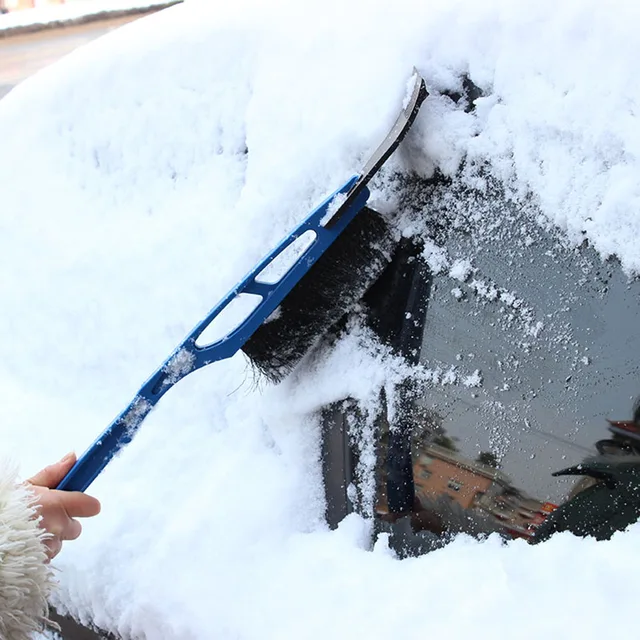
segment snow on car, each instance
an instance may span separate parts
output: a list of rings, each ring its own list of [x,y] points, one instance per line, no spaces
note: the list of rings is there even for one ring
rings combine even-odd
[[[193,0],[122,28],[68,56],[14,89],[0,104],[0,307],[0,426],[4,452],[20,460],[25,475],[68,449],[84,450],[201,317],[311,210],[358,170],[394,120],[414,65],[425,78],[430,93],[410,134],[372,185],[371,206],[389,220],[402,251],[392,270],[339,332],[277,385],[262,380],[240,355],[189,375],[150,414],[136,438],[91,485],[104,510],[57,559],[61,586],[57,608],[124,638],[303,638],[404,636],[495,637],[495,621],[516,627],[518,637],[595,635],[625,633],[633,622],[638,524],[604,542],[572,535],[570,512],[566,531],[537,546],[526,541],[579,492],[574,479],[552,475],[595,455],[610,423],[631,418],[637,378],[637,310],[639,161],[636,8],[625,3],[441,2],[239,2],[223,7]],[[424,428],[395,439],[395,420],[404,415],[419,417]],[[332,474],[327,465],[335,448],[356,458]],[[614,480],[628,488],[632,475],[619,473]]]

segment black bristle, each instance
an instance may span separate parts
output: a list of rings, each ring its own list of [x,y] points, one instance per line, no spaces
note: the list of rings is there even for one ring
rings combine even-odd
[[[329,329],[357,304],[367,290],[382,272],[390,259],[394,244],[389,228],[381,215],[365,206],[287,296],[271,319],[264,322],[242,348],[257,369],[274,382],[280,381],[292,370],[299,361]]]

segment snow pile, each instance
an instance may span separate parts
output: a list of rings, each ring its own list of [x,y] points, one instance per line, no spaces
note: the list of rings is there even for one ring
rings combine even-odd
[[[388,166],[427,176],[436,168],[480,189],[488,170],[516,197],[539,203],[542,224],[557,223],[574,242],[587,238],[605,254],[616,252],[629,272],[640,271],[638,196],[640,88],[635,78],[640,46],[634,32],[638,8],[626,4],[486,1],[310,2],[244,0],[227,6],[192,1],[129,25],[83,48],[14,89],[0,104],[0,174],[3,178],[0,232],[0,435],[5,451],[21,459],[25,475],[70,449],[83,450],[132,397],[139,386],[201,317],[306,213],[357,170],[393,121],[414,64],[426,78],[431,93],[406,144]],[[323,359],[307,363],[278,387],[256,382],[241,356],[192,374],[167,395],[128,448],[91,487],[104,504],[102,516],[85,524],[85,534],[60,556],[63,603],[76,615],[123,634],[156,639],[350,637],[356,627],[363,637],[495,636],[497,625],[518,625],[518,637],[569,636],[594,637],[628,630],[635,604],[638,527],[604,544],[562,536],[542,546],[480,544],[464,538],[428,557],[400,562],[391,557],[382,538],[369,553],[366,522],[352,516],[334,533],[324,526],[317,410],[350,394],[368,407],[399,371],[356,332]],[[485,93],[472,114],[441,93],[461,91],[465,72]],[[383,176],[374,195],[379,208],[391,207],[396,196]],[[471,384],[481,384],[481,372],[459,372]],[[464,279],[471,273],[440,260]],[[589,623],[577,621],[588,610]]]

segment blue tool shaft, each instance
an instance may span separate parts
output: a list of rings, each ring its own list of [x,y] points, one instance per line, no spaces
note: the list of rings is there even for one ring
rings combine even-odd
[[[240,282],[194,329],[147,381],[125,409],[93,443],[59,484],[57,490],[85,491],[116,454],[132,440],[144,420],[165,393],[183,378],[201,367],[230,357],[239,351],[263,322],[273,313],[293,287],[297,284],[367,202],[369,192],[365,185],[354,190],[360,176],[354,176],[328,198],[317,208]],[[197,340],[209,326],[233,300],[243,293],[259,294],[262,299],[255,309],[245,317],[239,325],[222,338],[211,344],[203,347],[196,345]],[[300,237],[311,230],[315,236],[312,242],[282,277],[275,283],[260,282],[259,277],[266,267]],[[336,205],[336,197],[343,199],[348,193],[350,197],[340,205]],[[334,206],[333,216],[329,209]]]
[[[288,294],[367,203],[369,192],[366,185],[398,146],[413,123],[422,104],[428,94],[424,80],[414,68],[415,80],[411,96],[406,101],[390,131],[368,160],[360,174],[352,177],[318,207],[232,290],[194,329],[141,388],[129,405],[95,441],[77,462],[57,488],[66,490],[85,491],[118,452],[132,440],[144,419],[167,391],[186,375],[206,365],[232,356],[239,351],[263,322],[273,313]],[[221,339],[201,348],[196,343],[199,337],[230,303],[243,293],[260,295],[261,301],[238,326]],[[259,275],[296,240],[309,231],[313,232],[314,240],[279,281],[273,284],[260,281]]]

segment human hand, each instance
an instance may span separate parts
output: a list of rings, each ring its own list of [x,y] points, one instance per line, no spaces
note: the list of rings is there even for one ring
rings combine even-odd
[[[27,481],[36,497],[36,507],[41,518],[39,525],[52,535],[44,541],[47,548],[49,559],[53,558],[60,552],[63,540],[73,540],[79,537],[83,526],[74,518],[96,516],[100,511],[100,502],[95,498],[80,492],[58,491],[54,489],[66,475],[76,462],[76,457],[75,453],[70,453],[58,462],[45,468]]]

